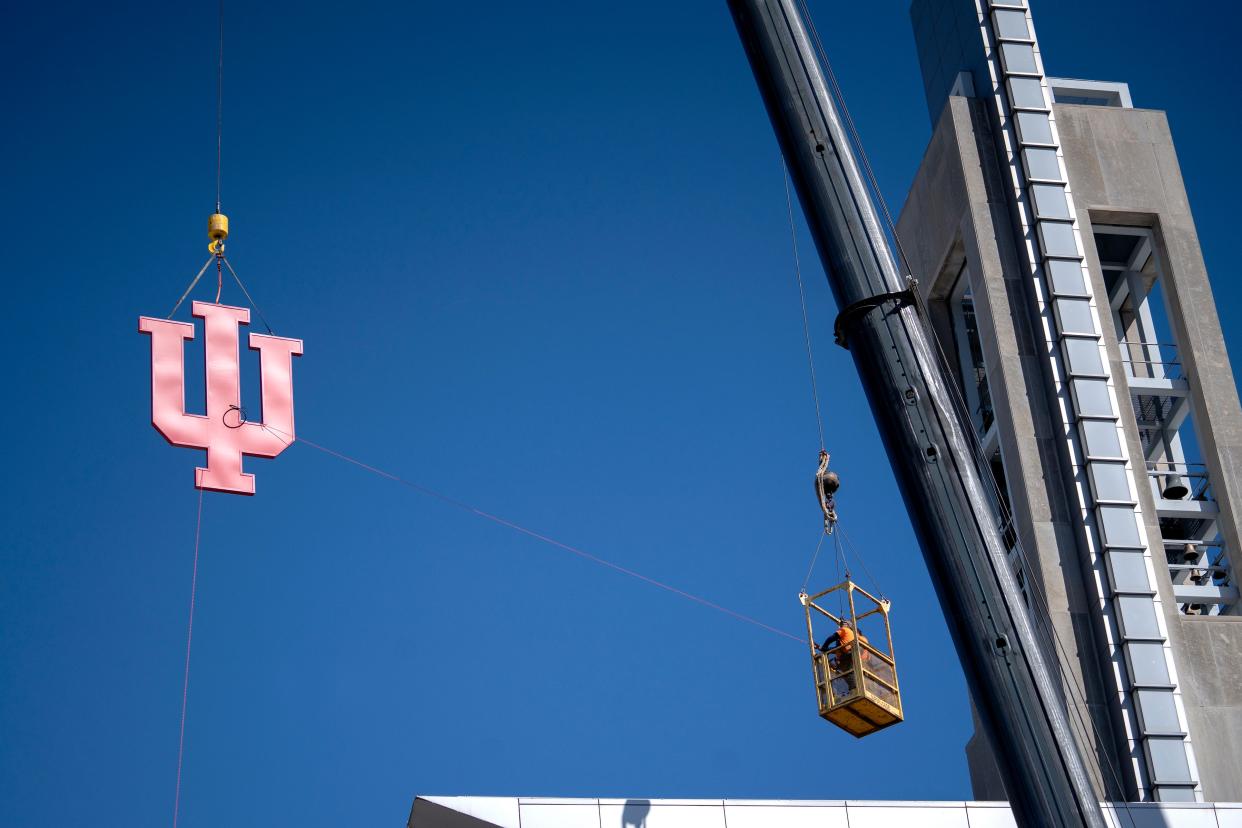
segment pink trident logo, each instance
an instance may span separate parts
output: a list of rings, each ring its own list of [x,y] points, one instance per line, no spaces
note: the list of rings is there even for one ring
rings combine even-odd
[[[194,338],[194,324],[147,317],[139,319],[139,331],[151,335],[152,355],[152,424],[172,445],[207,450],[207,468],[196,468],[195,485],[201,489],[254,495],[254,475],[242,472],[242,456],[247,455],[274,458],[295,440],[292,391],[292,357],[303,353],[301,340],[249,333],[249,348],[260,351],[260,364],[263,423],[245,420],[240,403],[239,325],[249,324],[249,309],[196,301],[192,305],[192,315],[205,320],[206,416],[185,413],[184,341]]]

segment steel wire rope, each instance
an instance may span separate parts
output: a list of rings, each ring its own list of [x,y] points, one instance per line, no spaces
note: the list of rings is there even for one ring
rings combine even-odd
[[[866,563],[865,559],[854,544],[843,527],[837,526],[843,538],[844,544],[852,550],[855,558],[859,563],[867,577],[875,587],[881,598],[885,597],[883,589],[879,581],[870,570]]]
[[[886,199],[881,189],[858,130],[805,0],[797,0],[828,79],[835,102],[841,110],[848,130],[850,141],[861,160],[871,189],[879,204],[889,230],[907,273],[911,273],[911,268]],[[934,344],[942,372],[951,377],[949,362],[937,335],[925,322],[930,319],[930,311],[918,289],[912,291],[919,308],[924,330]],[[1001,513],[1002,520],[1013,526],[1013,516],[1009,513],[994,476],[980,473],[981,477],[987,479],[996,498],[995,503]],[[990,470],[981,442],[972,428],[966,428],[970,443],[981,472]],[[955,382],[944,382],[945,386],[951,391],[950,397],[957,406],[959,415],[969,424],[969,408]],[[1019,551],[1024,570],[1030,567],[1015,531],[1015,548]]]
[[[1033,584],[1045,613],[1038,619],[1052,635],[1059,651],[1057,661],[1062,663],[1064,682],[1075,696],[1086,706],[1085,685],[1081,690],[1073,680],[1070,660],[1064,643],[1051,622],[1047,599],[1037,578],[1033,576],[1029,560],[1017,536],[1013,516],[1009,513],[997,483],[983,454],[982,444],[973,428],[967,428],[976,462],[980,464],[980,476],[988,479],[1003,521],[1013,528],[1018,561],[1028,583]],[[895,246],[907,273],[912,270],[891,213],[835,74],[805,0],[798,0],[837,104],[841,109],[850,139],[863,164],[870,186],[879,204]],[[917,288],[912,291],[919,306],[925,332],[933,341],[943,371],[949,363],[934,330],[927,324],[931,318],[922,296]],[[1120,794],[1124,796],[1124,789],[1111,751],[1103,751],[1108,769]],[[961,413],[965,412],[965,422],[970,424],[969,409],[955,383],[946,382]],[[1097,742],[1104,743],[1092,717],[1087,717]],[[1080,719],[1079,727],[1085,731],[1081,711],[1075,708],[1074,713]],[[1131,824],[1134,820],[1127,802],[1123,799]]]
[[[198,500],[191,585],[191,590],[186,639],[186,648],[180,718],[173,819],[171,824],[175,828],[178,822],[185,739],[185,730],[188,696],[193,624],[196,600],[197,575],[201,534],[204,489],[200,488]]]
[[[889,230],[893,238],[893,244],[898,250],[899,255],[906,266],[907,272],[910,272],[909,262],[887,205],[887,201],[880,189],[867,155],[852,119],[832,69],[813,21],[803,0],[798,1],[816,44],[819,58],[822,62],[827,73],[830,85],[846,120],[846,124],[856,150],[863,161],[868,174],[868,178],[870,186],[882,207]],[[1065,651],[1065,647],[1055,629],[1051,626],[1050,619],[1046,616],[1040,620],[1047,625],[1062,655],[1057,661],[1064,661],[1063,670],[1069,663],[1068,656]],[[1106,752],[1105,757],[1108,763],[1108,768],[1110,773],[1118,783],[1118,789],[1122,788],[1117,777],[1117,770],[1114,766],[1112,756]],[[1077,686],[1071,681],[1066,683],[1073,694],[1080,698],[1084,698],[1080,693]],[[809,115],[811,108],[799,93],[798,97],[804,111]],[[884,326],[892,344],[896,347],[895,335],[889,326]],[[934,331],[929,331],[936,345],[936,349],[941,351],[941,360],[945,359],[939,342],[934,335]],[[783,48],[781,52],[791,71],[794,65]],[[994,495],[1000,500],[998,486],[993,478],[991,485]],[[825,121],[831,122],[828,114],[818,107],[816,107]],[[1029,572],[1029,564],[1025,559],[1025,554],[1021,553],[1020,560]],[[972,561],[971,566],[973,576],[978,580],[980,576]],[[840,193],[836,192],[835,183],[834,183],[832,195],[839,201],[841,201]],[[976,455],[975,462],[980,463],[978,458],[981,454],[981,449],[973,449]],[[1091,728],[1097,735],[1099,740],[1098,730],[1095,726],[1094,720],[1091,720]],[[972,429],[967,429],[972,439],[977,440],[977,435],[974,434]],[[983,463],[979,468],[985,471],[989,470],[987,464]],[[944,383],[956,392],[958,390],[950,383]],[[1046,607],[1046,596],[1042,596],[1042,591],[1036,594],[1043,598]],[[1075,711],[1080,717],[1079,725],[1081,729],[1081,712]],[[914,290],[917,299],[922,299],[918,295],[918,291]],[[879,256],[883,254],[872,249]],[[965,422],[970,422],[968,415]],[[924,320],[931,317],[924,316]],[[1134,817],[1130,815],[1132,823]],[[855,197],[853,202],[858,203]],[[902,365],[902,371],[906,370]],[[826,164],[826,160],[821,162]]]
[[[184,301],[192,291],[215,258],[214,253],[204,264],[198,273],[191,281],[166,318],[171,319]]]
[[[224,11],[224,0],[219,0],[218,9],[218,54],[217,77],[217,149],[216,182],[217,195],[216,200],[216,214],[221,212],[222,149],[223,93],[223,71],[224,37],[223,23]]]
[[[861,215],[866,213],[865,207],[859,200],[855,192],[847,186],[844,197],[838,188],[837,181],[829,164],[828,154],[821,152],[819,157],[830,187],[830,194],[842,212],[845,204],[850,203]],[[817,112],[820,119],[829,124],[836,122],[835,116],[821,108],[817,101],[808,102],[798,87],[794,91],[808,123],[813,123],[812,112]],[[864,275],[871,290],[875,293],[881,293],[891,289],[883,283],[882,276],[879,284],[873,284],[873,273],[864,269]],[[878,261],[888,255],[887,248],[877,249],[869,236],[866,241],[866,245],[872,257]],[[783,43],[780,43],[780,54],[790,74],[795,74],[794,59],[788,53]],[[854,248],[854,254],[860,261],[866,258],[855,235],[849,233],[849,239]],[[835,160],[844,176],[849,177],[849,171],[838,153]],[[798,63],[807,80],[813,82],[808,67],[799,57]],[[777,25],[769,7],[768,11],[771,24]],[[794,25],[787,17],[784,22],[787,27]]]
[[[805,304],[805,298],[796,248],[796,228],[792,213],[792,201],[788,180],[787,168],[783,163],[782,168],[784,174],[787,209],[791,227],[791,236],[794,241],[795,257],[800,293],[803,303],[803,317],[815,399],[818,418],[819,414],[818,394],[815,386],[814,372],[810,344],[809,326]],[[848,200],[861,213],[865,214],[864,204],[860,203],[853,191],[848,188],[844,198],[838,190],[835,179],[827,167],[828,160],[820,155],[832,187],[832,194],[840,206]],[[868,237],[868,246],[873,257],[879,262],[887,253],[886,248],[877,249]],[[781,54],[792,74],[793,60],[782,46]],[[811,108],[799,91],[798,99],[805,113],[810,114]],[[836,546],[845,565],[846,577],[849,577],[848,562],[844,561],[844,550],[837,541]],[[817,108],[821,118],[829,124],[834,120],[829,113]],[[824,447],[822,417],[820,419],[821,451]],[[843,163],[838,161],[841,165],[841,172],[848,178],[850,173]],[[855,252],[862,259],[862,250],[858,248],[858,242],[854,238]],[[803,64],[804,74],[807,67]],[[868,282],[872,281],[868,274]],[[889,332],[890,340],[893,335]]]
[[[1109,750],[1091,751],[1088,736],[1088,730],[1100,746],[1107,745],[1093,718],[1082,710],[1090,706],[1086,696],[1086,677],[1082,676],[1082,688],[1074,679],[1073,664],[1066,646],[1051,620],[1050,604],[1040,578],[1036,574],[1018,532],[1013,513],[1008,505],[987,459],[981,439],[972,425],[968,405],[958,385],[950,379],[944,383],[950,392],[950,400],[967,426],[968,441],[981,477],[989,490],[993,505],[1002,521],[1002,527],[1008,526],[1014,537],[1014,557],[1025,584],[1029,585],[1042,613],[1031,613],[1035,621],[1055,644],[1054,656],[1061,669],[1061,681],[1069,690],[1073,700],[1082,704],[1066,706],[1077,721],[1081,748],[1089,754],[1103,752],[1106,768],[1120,796],[1125,796],[1125,790],[1116,761]],[[924,332],[933,342],[940,372],[947,378],[952,378],[951,364],[936,333],[930,326],[930,310],[917,288],[914,293]],[[1135,819],[1128,806],[1128,800],[1121,799],[1133,827]]]
[[[549,545],[571,553],[584,559],[644,582],[777,635],[804,644],[804,639],[703,597],[689,592],[537,531],[460,500],[299,436],[291,435],[271,426],[255,423],[289,445],[300,443],[406,487],[414,491]]]
[[[848,116],[848,108],[845,104],[841,94],[839,85],[835,83],[835,74],[831,70],[831,65],[827,58],[826,52],[822,49],[822,41],[819,41],[818,34],[804,4],[802,4],[803,12],[815,38],[819,44],[819,56],[825,68],[830,74],[832,83],[838,103],[848,118],[848,122],[852,125],[852,117]],[[898,248],[904,264],[908,266],[909,262],[906,257],[894,224],[891,219],[891,214],[887,208],[887,204],[872,171],[869,175],[871,186],[875,193],[877,200],[883,205],[885,214],[894,243]],[[853,136],[853,142],[858,153],[865,160],[867,155],[855,128],[850,130]],[[884,326],[894,347],[896,347],[896,340],[894,334],[889,326]],[[972,573],[977,581],[980,577],[979,573],[971,562]],[[866,160],[866,167],[870,171],[870,163]],[[906,368],[903,364],[900,369],[904,372]],[[805,101],[803,101],[803,108],[807,109]],[[938,339],[935,345],[939,348]],[[992,481],[994,488],[996,481]],[[821,115],[827,116],[821,111]],[[983,469],[987,468],[985,463]]]
[[[1005,504],[999,485],[990,469],[979,437],[971,425],[968,408],[961,391],[953,380],[947,357],[934,330],[929,328],[930,312],[919,293],[915,290],[916,308],[920,326],[934,345],[933,355],[936,359],[940,382],[946,388],[950,402],[959,418],[968,426],[964,429],[973,462],[996,515],[1002,520],[1001,527],[1014,526],[1013,515]],[[1060,669],[1060,683],[1068,690],[1073,701],[1081,701],[1086,708],[1085,688],[1081,691],[1072,679],[1072,665],[1065,645],[1052,623],[1048,601],[1040,583],[1034,576],[1029,559],[1015,530],[1014,554],[1019,572],[1025,576],[1025,582],[1031,585],[1034,596],[1043,612],[1028,613],[1034,625],[1042,628],[1046,636],[1052,639],[1056,646],[1052,654]],[[1084,716],[1082,710],[1073,704],[1066,704],[1071,734],[1085,753],[1092,754],[1088,737],[1089,731],[1101,745],[1103,740],[1093,719]],[[1105,752],[1106,767],[1119,791],[1123,790],[1118,772],[1109,753]],[[1127,815],[1133,820],[1127,806]]]
[[[1013,534],[1013,557],[1026,585],[1030,586],[1042,613],[1031,613],[1056,647],[1053,653],[1061,670],[1061,679],[1076,703],[1082,703],[1082,708],[1089,709],[1087,697],[1087,676],[1083,675],[1081,689],[1074,678],[1073,663],[1065,643],[1052,622],[1051,606],[1041,579],[1037,576],[1018,531],[1015,519],[986,457],[981,439],[971,425],[969,406],[955,381],[945,382],[958,414],[969,425],[965,429],[979,474],[989,488],[992,501],[1001,519],[1001,529],[1008,525]],[[1093,751],[1087,732],[1101,746],[1107,745],[1093,717],[1074,704],[1066,706],[1077,721],[1081,748],[1089,754],[1104,754],[1104,763],[1120,797],[1126,795],[1117,761],[1109,750]],[[934,344],[941,372],[951,377],[949,357],[934,330],[929,329],[930,311],[919,292],[915,290],[915,301],[919,306],[919,315],[924,321],[924,330]],[[1132,827],[1136,822],[1124,797],[1121,802]]]
[[[812,394],[815,408],[821,452],[826,450],[824,426],[813,357],[812,342],[809,327],[809,320],[799,253],[795,218],[793,212],[788,170],[782,158],[782,171],[787,212],[790,229],[791,245],[800,302],[804,336]]]
[[[823,540],[827,533],[821,532],[805,577],[799,593],[805,594],[808,586],[821,549],[823,544]]]
[[[835,584],[842,584],[842,574],[845,580],[849,580],[851,575],[841,538],[834,532],[834,556]],[[844,617],[845,611],[845,595],[838,590],[837,596],[838,602],[838,616]]]
[[[797,0],[826,73],[834,97],[841,111],[852,143],[861,160],[869,182],[891,233],[899,256],[904,264],[906,271],[910,273],[909,262],[899,238],[893,218],[870,161],[831,64],[805,0]]]
[[[220,258],[224,263],[242,291],[250,305],[253,307],[269,334],[274,336],[274,332],[260,308],[254,300],[231,264],[225,256],[221,255]]]
[[[980,520],[979,515],[972,509],[968,516],[955,511],[946,512],[938,498],[932,497],[927,501],[936,515],[936,519],[945,527],[953,527],[958,535],[964,539],[968,536],[966,528],[973,525],[975,533],[986,537],[990,524]],[[965,568],[960,574],[970,576],[973,580],[976,598],[982,594],[983,583],[996,577],[995,573],[990,567],[985,577],[972,557],[966,557]],[[915,409],[914,413],[907,409],[900,415],[906,419],[914,434],[916,423],[910,418],[917,417],[921,422],[920,432],[925,432],[931,424],[921,409]],[[1029,728],[1033,727],[1033,713],[1022,706],[1017,712]],[[946,430],[943,420],[943,412],[937,409],[934,418],[942,430]],[[948,481],[944,479],[945,472],[942,465],[938,464],[937,472],[948,490]],[[1045,704],[1039,712],[1046,721],[1050,719],[1050,711]],[[917,353],[908,331],[903,324],[906,342]],[[944,381],[944,377],[924,377],[928,385],[934,385],[936,380]],[[900,370],[904,373],[908,370],[898,355],[897,360]],[[1001,596],[1001,605],[1009,608],[1009,602],[1003,592]],[[1027,753],[1025,744],[1019,742],[1019,749]],[[1014,680],[1012,665],[1009,670],[1010,681]],[[955,456],[949,453],[950,462],[956,464]],[[1045,801],[1044,807],[1053,811],[1051,804]],[[1029,656],[1024,655],[1029,665]],[[887,365],[885,370],[892,370]],[[958,478],[962,479],[959,471]]]
[[[981,440],[971,424],[969,409],[961,390],[953,380],[951,365],[935,331],[930,326],[930,310],[917,288],[914,293],[921,328],[933,344],[938,368],[957,414],[967,426],[964,430],[980,477],[1003,528],[1008,525],[1014,533],[1014,557],[1018,572],[1024,576],[1024,583],[1029,585],[1041,612],[1030,613],[1034,622],[1055,644],[1053,656],[1060,669],[1061,682],[1069,691],[1072,700],[1088,707],[1085,688],[1085,675],[1081,689],[1073,678],[1072,662],[1066,646],[1051,620],[1050,605],[1040,579],[1036,577],[1028,555],[1018,535],[1014,519],[987,460]],[[1074,735],[1084,753],[1093,754],[1088,736],[1092,734],[1099,745],[1106,744],[1094,720],[1075,704],[1068,704],[1067,710],[1077,731]],[[1120,795],[1124,795],[1124,788],[1115,759],[1109,751],[1103,751],[1106,768]],[[1123,805],[1133,826],[1134,818],[1123,798]]]

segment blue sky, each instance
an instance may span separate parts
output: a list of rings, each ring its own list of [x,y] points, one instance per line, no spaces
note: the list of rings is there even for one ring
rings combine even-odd
[[[819,528],[810,482],[817,448],[777,147],[723,0],[671,3],[230,5],[227,20],[223,206],[234,224],[228,255],[277,332],[306,341],[294,371],[300,435],[792,632],[803,624],[796,598]],[[814,798],[965,798],[969,710],[962,676],[848,354],[830,343],[834,308],[803,227],[799,229],[825,414],[845,525],[894,605],[894,631],[908,722],[860,743],[817,720],[804,648],[410,491],[301,444],[273,461],[246,460],[259,489],[255,498],[206,496],[180,825],[402,825],[414,794]],[[0,825],[158,825],[171,820],[199,454],[169,447],[149,425],[149,340],[136,331],[139,314],[164,316],[206,256],[204,226],[214,200],[215,4],[25,5],[9,14],[0,40],[5,82],[4,330],[10,392],[0,413],[8,439],[0,577]],[[1222,2],[1182,15],[1156,3],[1043,3],[1034,10],[1050,73],[1130,81],[1137,105],[1168,109],[1226,334],[1237,355],[1240,291],[1232,272],[1237,168],[1216,162],[1239,129],[1230,42],[1238,13]],[[904,3],[817,4],[817,20],[890,202],[900,206],[930,131]],[[255,406],[257,362],[243,362],[249,403]],[[814,583],[832,581],[827,558]],[[223,301],[244,303],[226,283]]]

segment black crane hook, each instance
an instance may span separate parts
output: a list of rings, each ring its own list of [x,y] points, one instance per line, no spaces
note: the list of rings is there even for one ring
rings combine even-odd
[[[815,476],[815,487],[820,506],[824,514],[824,524],[825,534],[831,535],[837,521],[835,494],[840,487],[840,478],[836,473],[828,469],[829,461],[829,453],[821,448],[819,455],[819,466]]]

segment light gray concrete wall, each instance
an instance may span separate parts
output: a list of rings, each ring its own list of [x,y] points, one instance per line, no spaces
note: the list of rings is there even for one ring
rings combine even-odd
[[[989,117],[980,102],[953,96],[945,106],[899,219],[898,231],[911,268],[931,306],[937,334],[951,362],[956,358],[943,302],[964,257],[968,262],[997,423],[999,442],[1018,535],[1029,565],[1034,606],[1047,605],[1047,615],[1064,652],[1049,638],[1049,661],[1061,664],[1073,721],[1095,756],[1088,756],[1100,794],[1114,799],[1120,793],[1104,766],[1119,763],[1120,725],[1104,670],[1110,670],[1103,641],[1104,631],[1090,597],[1076,525],[1076,511],[1067,498],[1069,474],[1060,448],[1059,419],[1040,345],[1043,337],[1034,329],[1028,283],[1015,243],[1006,182],[995,152]],[[997,796],[995,762],[985,738],[978,731],[967,749],[975,795],[984,798]]]
[[[1191,212],[1165,113],[1156,111],[1057,104],[1055,114],[1097,295],[1106,295],[1090,228],[1093,223],[1151,227],[1163,271],[1163,288],[1184,371],[1189,381],[1195,428],[1220,509],[1220,529],[1235,567],[1242,561],[1237,518],[1242,512],[1242,411]],[[1210,801],[1242,799],[1242,617],[1186,616],[1178,613],[1167,571],[1158,567],[1157,581],[1206,798]],[[1160,537],[1154,501],[1148,488],[1140,486],[1140,501],[1151,537]],[[1116,376],[1124,377],[1115,332],[1105,324],[1105,343]],[[1133,457],[1142,456],[1134,418],[1122,417]]]

